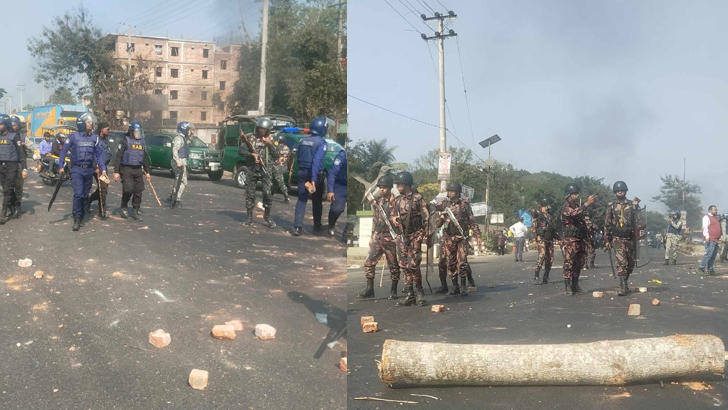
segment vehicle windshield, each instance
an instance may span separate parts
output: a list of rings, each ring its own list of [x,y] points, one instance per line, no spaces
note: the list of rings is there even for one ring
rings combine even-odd
[[[197,137],[193,136],[192,139],[191,143],[188,145],[191,147],[207,148],[208,147],[207,144]]]

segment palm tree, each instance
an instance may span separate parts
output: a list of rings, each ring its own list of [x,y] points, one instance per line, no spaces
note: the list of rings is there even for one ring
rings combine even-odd
[[[361,160],[364,167],[373,174],[377,174],[381,166],[390,164],[396,159],[393,153],[397,146],[388,147],[386,138],[378,141],[374,140],[367,142],[363,148]]]

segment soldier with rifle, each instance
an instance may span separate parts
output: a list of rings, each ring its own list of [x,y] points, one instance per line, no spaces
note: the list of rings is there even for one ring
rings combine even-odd
[[[412,187],[414,183],[412,175],[405,171],[395,176],[395,182],[401,195],[394,200],[392,214],[390,220],[394,227],[399,230],[397,242],[397,256],[400,267],[405,272],[405,287],[407,294],[406,298],[398,302],[396,306],[409,306],[416,303],[419,307],[427,304],[424,298],[424,291],[422,285],[422,278],[420,266],[422,260],[421,249],[422,243],[426,239],[427,223],[429,216],[427,205],[421,195],[413,192]]]
[[[672,265],[676,265],[676,260],[678,251],[679,243],[682,237],[683,229],[683,221],[681,221],[681,213],[677,210],[672,212],[668,226],[666,237],[665,250],[665,260],[664,264],[667,266],[672,258]]]
[[[550,205],[551,201],[547,198],[543,198],[540,202],[540,211],[536,211],[536,216],[533,221],[532,229],[536,236],[538,255],[534,274],[533,283],[539,285],[550,283],[549,275],[554,259],[554,241],[560,239],[560,235],[556,229],[552,217],[550,213],[551,209]],[[543,279],[539,278],[540,272],[543,265],[544,271]]]
[[[471,270],[467,258],[470,249],[469,238],[469,232],[471,228],[476,238],[480,238],[479,226],[475,220],[471,207],[467,200],[460,198],[462,190],[462,184],[452,182],[447,185],[447,200],[443,203],[443,207],[437,222],[437,228],[444,226],[442,241],[442,250],[447,261],[447,267],[453,288],[446,294],[467,296],[467,276]],[[458,285],[458,276],[461,280]]]
[[[288,190],[288,186],[284,180],[284,175],[289,175],[288,179],[290,183],[290,168],[293,162],[289,161],[290,153],[290,149],[285,143],[285,138],[281,135],[276,143],[273,144],[277,146],[280,156],[277,161],[273,163],[271,168],[273,176],[273,181],[278,189],[284,197],[284,203],[289,203],[290,201]]]
[[[380,259],[384,254],[390,273],[391,281],[390,300],[397,299],[397,288],[400,277],[400,267],[398,263],[396,241],[397,235],[389,219],[391,212],[393,180],[392,175],[384,175],[376,182],[381,195],[378,199],[371,198],[374,211],[371,236],[367,258],[364,264],[364,269],[367,281],[366,289],[357,296],[362,299],[374,298],[374,285],[376,266]]]
[[[616,268],[620,283],[619,296],[624,296],[631,292],[628,286],[628,280],[635,266],[635,254],[636,250],[635,229],[640,199],[635,197],[631,202],[625,198],[628,188],[624,181],[616,181],[613,186],[613,191],[616,196],[617,200],[608,204],[604,226],[606,243],[605,247],[610,251],[614,249],[616,260]]]
[[[565,294],[572,295],[585,292],[579,286],[578,281],[584,260],[586,229],[584,219],[584,214],[587,208],[595,203],[597,197],[594,195],[589,196],[583,205],[579,205],[580,186],[575,183],[567,184],[565,191],[566,195],[565,202],[561,210],[560,214],[563,230],[561,244],[564,255],[564,264],[563,271],[565,287]]]
[[[591,219],[590,215],[586,214],[585,213],[584,217],[587,236],[585,239],[585,254],[584,269],[592,269],[596,268],[595,261],[596,254],[595,249],[595,236],[598,230],[598,228],[594,222]]]
[[[187,165],[187,159],[189,156],[189,147],[188,140],[191,140],[194,134],[195,128],[193,124],[186,121],[178,122],[177,129],[177,133],[172,142],[172,157],[171,164],[174,175],[174,181],[172,191],[167,198],[170,203],[171,210],[180,206],[183,193],[186,187],[188,174]]]
[[[239,154],[246,159],[246,197],[247,223],[250,227],[254,224],[253,217],[253,212],[255,204],[255,195],[256,183],[260,180],[263,198],[264,218],[269,228],[275,228],[276,224],[271,217],[272,201],[271,191],[272,187],[272,177],[266,165],[268,160],[279,160],[279,152],[270,134],[273,124],[269,118],[262,117],[257,120],[254,135],[254,141],[250,140],[241,129],[240,136],[243,143],[240,147]]]

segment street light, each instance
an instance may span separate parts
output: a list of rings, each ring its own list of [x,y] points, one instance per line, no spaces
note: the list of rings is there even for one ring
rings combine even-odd
[[[495,162],[491,158],[491,145],[501,141],[501,137],[498,136],[498,134],[494,134],[494,135],[478,143],[483,148],[488,148],[488,160],[486,161],[487,171],[487,180],[485,200],[486,206],[485,229],[487,235],[488,229],[490,212],[489,209],[489,198],[490,176],[490,170],[493,166]]]

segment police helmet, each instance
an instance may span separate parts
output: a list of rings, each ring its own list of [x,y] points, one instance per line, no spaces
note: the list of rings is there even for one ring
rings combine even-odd
[[[568,195],[572,194],[573,193],[580,193],[580,188],[579,184],[575,183],[571,183],[567,185],[565,189],[565,194]]]
[[[615,193],[619,191],[622,191],[627,192],[628,190],[627,184],[623,181],[618,181],[614,183],[613,188],[613,192]]]
[[[454,191],[458,193],[459,195],[462,191],[462,185],[459,183],[453,182],[451,182],[447,184],[446,190],[449,191]]]
[[[6,130],[11,130],[11,120],[9,116],[5,114],[0,114],[0,124],[2,124],[4,125]]]
[[[177,128],[177,132],[185,136],[186,137],[190,135],[190,131],[194,129],[194,125],[189,122],[185,121],[181,121],[183,122],[179,122]]]
[[[56,136],[57,138],[62,139],[66,139],[67,137],[64,132],[59,132]]]
[[[98,122],[96,117],[92,112],[87,112],[78,116],[76,120],[76,124],[78,132],[82,132],[86,131],[86,122],[91,120],[92,124],[92,130],[95,129]]]
[[[19,127],[21,123],[21,122],[20,118],[17,116],[12,116],[11,119],[11,124],[13,123],[17,123]]]
[[[539,203],[541,207],[542,206],[547,206],[551,204],[551,202],[549,198],[545,198],[545,197],[541,199]]]
[[[394,182],[396,184],[402,184],[412,186],[414,182],[413,179],[412,174],[406,171],[405,171],[396,175]]]
[[[256,124],[256,128],[260,128],[265,129],[269,131],[272,129],[273,125],[272,121],[268,118],[266,117],[262,117],[257,120]]]
[[[328,129],[327,124],[327,119],[323,117],[315,117],[311,122],[309,126],[310,133],[313,135],[317,135],[325,138]]]
[[[679,219],[681,216],[681,212],[677,210],[676,210],[671,213],[671,216],[677,216]]]
[[[128,129],[128,135],[133,138],[137,139],[141,138],[143,129],[141,123],[138,121],[132,121]]]
[[[392,188],[394,183],[394,179],[392,175],[387,174],[379,178],[377,182],[377,187],[385,187]]]

